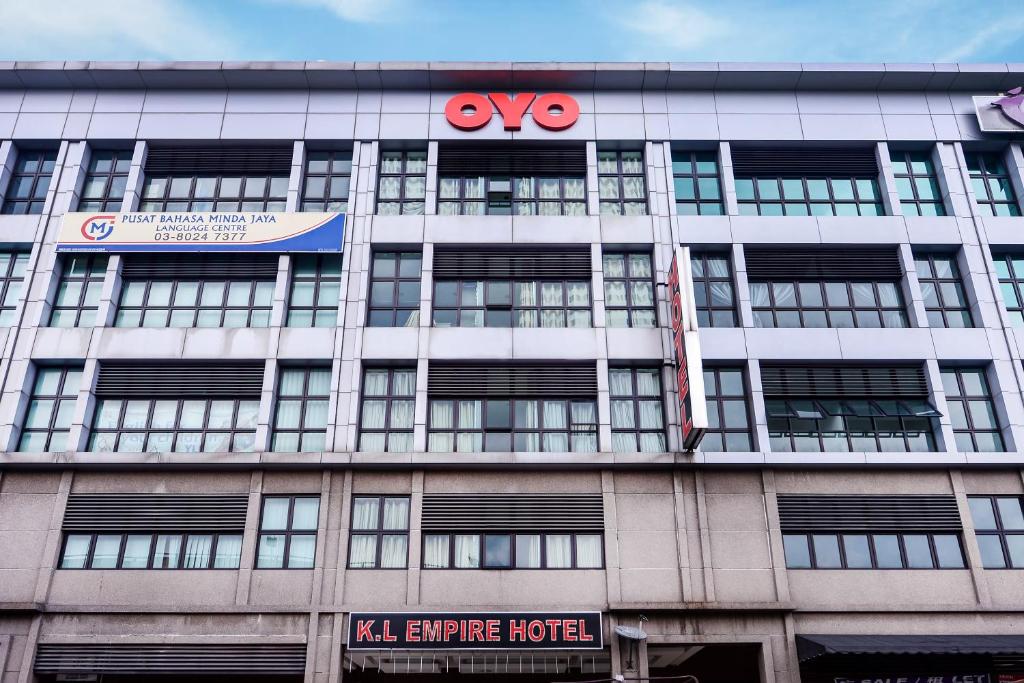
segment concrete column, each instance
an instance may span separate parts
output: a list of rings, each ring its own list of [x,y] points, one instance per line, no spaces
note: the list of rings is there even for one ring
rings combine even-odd
[[[731,144],[727,140],[719,143],[718,153],[720,166],[720,180],[724,206],[726,215],[738,215],[739,211],[735,183],[733,165],[731,155]]]
[[[895,181],[888,144],[884,142],[877,142],[875,146],[876,159],[879,169],[878,182],[886,215],[897,216],[903,215],[900,199]]]
[[[140,204],[145,178],[144,169],[148,152],[148,144],[144,141],[136,141],[134,149],[129,174],[127,179],[124,198],[122,204],[122,212],[128,212],[138,211]]]
[[[936,359],[925,360],[925,371],[930,393],[933,403],[943,414],[939,421],[939,430],[935,433],[936,447],[937,452],[957,452],[955,438],[945,401],[945,394],[941,378],[941,369]]]
[[[908,327],[916,327],[921,328],[929,326],[926,310],[922,296],[920,284],[918,280],[914,256],[911,245],[906,242],[898,246],[901,265],[905,274],[900,283],[901,291],[908,317]]]
[[[438,168],[437,164],[438,158],[438,143],[435,139],[427,143],[427,163],[425,205],[424,209],[425,215],[437,215]]]
[[[980,550],[977,541],[961,470],[949,470],[951,487],[956,498],[959,515],[963,526],[961,537],[967,559],[967,563],[975,590],[978,605],[983,608],[991,607],[992,602],[982,562]]]
[[[301,203],[301,195],[304,177],[306,155],[305,142],[300,140],[293,142],[293,151],[290,171],[285,210],[288,212],[295,212],[300,211]]]

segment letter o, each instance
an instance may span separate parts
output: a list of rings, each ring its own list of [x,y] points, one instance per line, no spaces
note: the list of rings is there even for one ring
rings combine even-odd
[[[540,96],[535,101],[532,108],[533,118],[538,125],[545,129],[555,131],[567,129],[573,125],[578,119],[580,111],[578,102],[569,95],[560,93],[553,93]],[[554,109],[559,113],[553,113]]]
[[[475,93],[463,93],[450,98],[445,107],[445,114],[448,121],[451,125],[461,130],[476,130],[487,125],[491,119],[493,114],[491,102],[485,96]],[[472,112],[467,114],[466,110],[471,108]]]

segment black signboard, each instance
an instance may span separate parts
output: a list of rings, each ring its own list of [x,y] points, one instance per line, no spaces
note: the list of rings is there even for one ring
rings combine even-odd
[[[602,649],[603,645],[601,612],[522,612],[478,613],[474,612],[434,613],[352,612],[349,619],[347,646],[349,650],[485,650],[489,649],[574,650]]]

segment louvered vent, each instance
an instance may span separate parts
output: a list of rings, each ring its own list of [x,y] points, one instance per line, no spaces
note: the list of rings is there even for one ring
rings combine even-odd
[[[196,278],[275,280],[278,272],[278,255],[256,254],[161,254],[132,254],[123,258],[122,275],[124,279]]]
[[[794,248],[765,248],[747,247],[744,253],[748,278],[752,280],[778,278],[844,279],[899,280],[903,274],[898,252],[895,247],[881,249],[860,247],[810,249]]]
[[[761,375],[763,391],[766,398],[926,398],[929,394],[923,366],[826,366],[761,364]]]
[[[879,174],[874,148],[822,148],[806,149],[796,148],[754,149],[732,148],[733,170],[736,177],[762,176],[773,177],[787,176],[796,177],[814,176],[835,177],[874,177]]]
[[[35,674],[62,674],[75,673],[98,674],[187,674],[202,675],[231,674],[248,675],[283,674],[302,675],[305,670],[306,648],[304,644],[256,645],[244,644],[40,644],[37,649],[34,666]]]
[[[838,495],[778,494],[778,507],[782,531],[863,531],[886,532],[911,531],[960,531],[962,526],[955,497],[951,495]]]
[[[293,152],[292,147],[155,147],[148,150],[144,171],[149,174],[176,174],[189,175],[201,173],[222,173],[290,175]]]
[[[144,494],[90,494],[78,493],[69,495],[62,528],[66,531],[156,531],[163,530],[186,531],[194,530],[228,532],[244,530],[248,501],[247,494],[203,495]]]
[[[439,147],[438,162],[438,175],[457,175],[476,174],[480,175],[507,174],[586,176],[586,153],[584,144],[566,146],[515,144],[480,145],[472,147],[454,144],[443,144]]]
[[[604,527],[602,495],[597,494],[428,494],[423,496],[422,513],[422,529],[427,530],[452,531],[466,530],[541,531],[603,531]]]
[[[432,397],[596,397],[597,391],[596,368],[592,365],[496,365],[484,366],[438,363],[432,362],[429,369],[428,382],[428,391]]]
[[[592,279],[591,255],[589,248],[549,248],[542,250],[524,250],[445,248],[435,248],[433,266],[433,276],[435,280],[449,278],[519,278]]]
[[[224,362],[212,363],[190,362],[172,362],[161,364],[139,364],[119,362],[103,362],[100,366],[95,394],[102,397],[193,397],[259,398],[263,385],[264,364],[260,362]]]

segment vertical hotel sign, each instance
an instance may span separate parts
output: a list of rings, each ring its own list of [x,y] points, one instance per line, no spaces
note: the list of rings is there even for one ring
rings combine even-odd
[[[702,363],[694,295],[689,248],[676,247],[668,278],[673,351],[676,369],[678,408],[683,450],[693,450],[699,443],[708,425]]]

